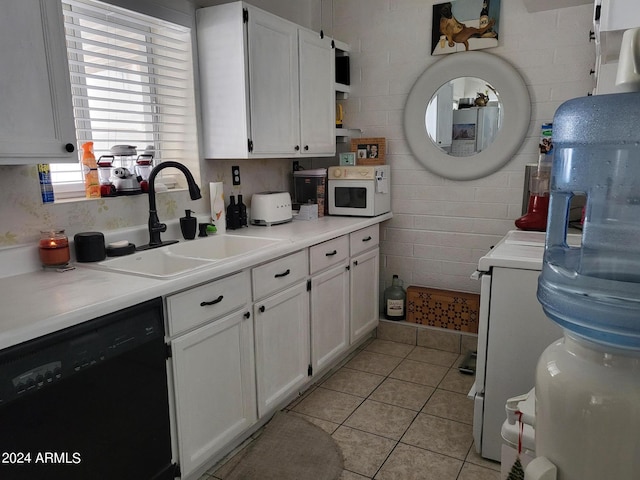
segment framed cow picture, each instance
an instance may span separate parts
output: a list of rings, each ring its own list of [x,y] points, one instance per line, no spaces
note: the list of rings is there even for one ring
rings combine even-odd
[[[443,55],[463,51],[476,50],[497,47],[498,43],[500,0],[455,0],[450,2],[433,4],[432,40],[431,55]]]

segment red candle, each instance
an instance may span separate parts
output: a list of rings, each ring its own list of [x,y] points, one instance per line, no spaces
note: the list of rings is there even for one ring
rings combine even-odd
[[[39,253],[41,262],[43,266],[58,266],[67,264],[70,259],[70,253],[68,239],[63,230],[56,231],[45,231],[41,232],[41,238],[39,242]]]

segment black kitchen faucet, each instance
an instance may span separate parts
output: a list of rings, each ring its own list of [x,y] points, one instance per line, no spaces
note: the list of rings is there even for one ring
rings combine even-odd
[[[148,181],[149,211],[148,229],[149,231],[149,244],[138,247],[138,250],[145,250],[159,247],[179,242],[175,240],[162,241],[160,236],[161,232],[165,232],[167,228],[166,224],[160,223],[156,209],[155,184],[155,179],[160,170],[170,167],[176,168],[183,172],[186,178],[191,199],[196,200],[202,197],[200,189],[188,168],[182,164],[174,161],[165,161],[154,167],[149,176]]]

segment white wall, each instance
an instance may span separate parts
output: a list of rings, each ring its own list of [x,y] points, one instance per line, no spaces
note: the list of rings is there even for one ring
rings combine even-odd
[[[510,62],[524,78],[533,103],[528,137],[515,157],[499,171],[482,179],[464,182],[450,181],[427,172],[411,154],[403,135],[402,114],[406,97],[418,76],[439,58],[430,56],[432,9],[433,2],[421,0],[332,0],[335,37],[350,44],[352,49],[351,68],[351,94],[345,104],[345,126],[362,128],[366,137],[387,137],[387,162],[392,166],[392,206],[394,218],[383,225],[382,262],[382,281],[390,284],[391,274],[398,274],[407,284],[478,293],[480,284],[468,277],[475,271],[478,259],[511,228],[521,212],[525,164],[536,162],[540,124],[552,120],[554,111],[564,100],[585,95],[594,87],[589,71],[593,67],[595,56],[594,45],[588,41],[593,6],[587,5],[528,14],[522,0],[502,0],[499,47],[485,50]],[[331,0],[323,0],[326,16],[331,17]]]

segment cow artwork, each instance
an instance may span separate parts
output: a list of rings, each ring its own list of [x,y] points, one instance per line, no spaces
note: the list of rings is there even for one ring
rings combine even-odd
[[[450,2],[435,4],[433,8],[432,37],[432,55],[439,55],[494,47],[498,46],[498,29],[500,5],[500,0],[457,0]]]

